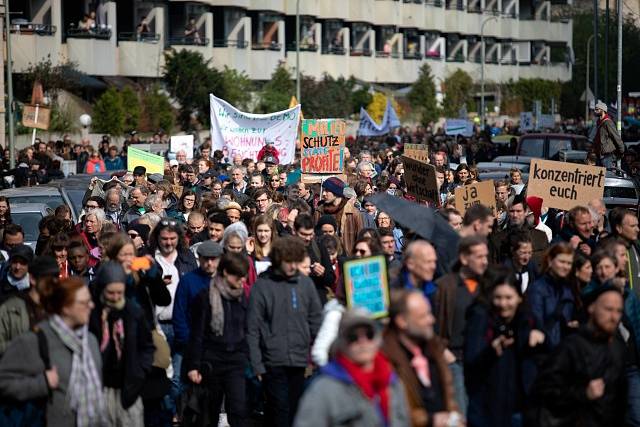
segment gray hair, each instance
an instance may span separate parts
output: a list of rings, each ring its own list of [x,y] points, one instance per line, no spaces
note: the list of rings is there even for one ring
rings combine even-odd
[[[224,248],[228,240],[232,237],[237,237],[241,239],[243,246],[248,238],[248,231],[245,224],[241,222],[231,223],[228,227],[226,227],[223,234],[223,238],[221,243]]]
[[[162,204],[163,209],[167,207],[168,203],[167,201],[163,201],[161,197],[154,193],[154,194],[149,195],[145,201],[144,206],[147,211],[151,211],[153,207],[153,205],[159,202]]]
[[[95,216],[97,221],[99,222],[100,226],[105,222],[106,216],[105,211],[101,208],[95,208],[85,213],[83,219],[86,219],[87,217],[92,215]]]

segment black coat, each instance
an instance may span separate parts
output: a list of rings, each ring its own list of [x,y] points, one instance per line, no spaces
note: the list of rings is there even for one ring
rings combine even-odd
[[[121,390],[121,403],[125,410],[135,403],[143,388],[147,376],[151,371],[155,349],[150,330],[142,309],[132,300],[128,300],[123,310],[124,336],[124,347],[123,351],[124,363],[124,373],[123,386]],[[103,333],[101,319],[103,307],[100,299],[96,299],[96,306],[92,311],[89,323],[89,329],[96,337],[99,343],[102,342]]]
[[[561,344],[542,364],[532,390],[529,407],[525,416],[525,426],[538,427],[595,427],[624,426],[625,408],[627,403],[626,392],[625,362],[626,352],[625,345],[619,337],[609,339],[596,336],[590,326],[584,326],[577,333],[565,338]],[[604,378],[605,385],[604,394],[600,399],[588,400],[586,394],[587,385],[592,379]]]

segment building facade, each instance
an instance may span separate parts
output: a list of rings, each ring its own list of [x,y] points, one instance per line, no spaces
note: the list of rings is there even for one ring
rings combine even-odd
[[[464,69],[475,79],[479,79],[481,62],[481,33],[483,29],[487,81],[500,82],[534,77],[564,81],[571,80],[572,24],[570,20],[552,19],[550,0],[299,0],[300,28],[300,72],[319,78],[326,72],[334,77],[349,76],[371,83],[405,85],[415,82],[422,63],[429,63],[436,79],[441,81],[455,69]],[[81,71],[91,75],[157,78],[162,75],[165,49],[198,51],[218,69],[226,66],[245,72],[252,80],[268,80],[278,64],[284,63],[294,69],[296,64],[296,0],[203,0],[199,1],[91,0],[24,0],[19,7],[14,1],[11,8],[22,15],[12,14],[11,36],[13,51],[14,71],[19,72],[48,56],[54,64],[72,60]]]

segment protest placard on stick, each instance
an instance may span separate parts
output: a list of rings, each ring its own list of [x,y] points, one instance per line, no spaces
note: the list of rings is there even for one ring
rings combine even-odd
[[[129,146],[127,150],[127,167],[128,171],[132,171],[137,166],[145,166],[147,174],[157,173],[164,174],[164,158],[161,156],[146,152]]]
[[[420,200],[429,200],[438,204],[439,198],[439,194],[437,182],[435,174],[435,166],[413,159],[403,156],[402,161],[405,172],[404,176],[408,193]]]
[[[412,144],[406,143],[408,144],[404,144],[404,150],[403,152],[404,156],[417,160],[424,163],[428,163],[429,159],[429,155],[428,146],[425,144]]]
[[[455,202],[456,208],[462,216],[469,207],[476,205],[481,204],[491,209],[494,216],[496,211],[496,204],[494,184],[493,180],[488,180],[458,187],[455,190]]]
[[[361,308],[366,310],[375,318],[380,318],[388,316],[389,296],[388,281],[386,267],[386,262],[383,256],[375,256],[371,257],[346,261],[343,265],[343,271],[347,303],[348,308]]]
[[[603,198],[606,169],[601,167],[538,159],[532,159],[530,165],[529,178],[527,192],[527,196],[537,196],[543,199],[544,205],[549,208],[555,208],[563,210],[568,210],[576,206],[586,206],[590,200]]]
[[[342,172],[344,168],[344,155],[346,128],[346,122],[343,120],[331,119],[304,119],[302,123],[301,166],[302,173],[321,174],[329,174]]]

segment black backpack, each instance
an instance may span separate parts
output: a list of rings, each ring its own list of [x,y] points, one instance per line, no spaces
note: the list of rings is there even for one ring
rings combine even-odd
[[[46,410],[47,398],[42,399],[36,399],[23,402],[15,401],[3,401],[0,405],[0,426],[7,427],[46,427]],[[38,346],[39,354],[47,370],[51,369],[48,345],[46,336],[40,328],[35,331],[38,342]]]

